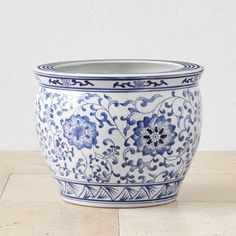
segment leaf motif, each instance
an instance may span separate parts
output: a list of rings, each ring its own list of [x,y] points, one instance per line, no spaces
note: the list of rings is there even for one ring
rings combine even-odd
[[[105,99],[107,99],[110,103],[112,100],[113,99],[109,96],[105,94],[104,95]]]
[[[171,108],[172,107],[172,103],[170,104],[167,102],[165,102],[164,105],[166,108]]]
[[[110,134],[114,133],[112,132],[118,129],[116,128],[110,128],[108,131],[109,135]]]
[[[132,100],[127,100],[123,103],[119,103],[121,104],[119,105],[126,106],[129,104],[135,105],[135,102]]]

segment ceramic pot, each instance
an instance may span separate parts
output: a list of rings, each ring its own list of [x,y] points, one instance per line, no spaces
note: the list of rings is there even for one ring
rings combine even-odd
[[[39,90],[36,105],[36,125],[41,147],[47,163],[59,187],[60,194],[63,200],[77,204],[107,207],[134,207],[155,205],[167,203],[175,200],[182,182],[187,172],[197,148],[200,137],[201,115],[201,107],[199,87],[199,80],[204,68],[196,64],[172,61],[142,60],[98,60],[94,61],[75,61],[44,64],[37,67],[35,72],[39,85]]]

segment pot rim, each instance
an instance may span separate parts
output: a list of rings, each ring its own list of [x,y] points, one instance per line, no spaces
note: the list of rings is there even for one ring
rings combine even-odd
[[[204,69],[203,66],[193,63],[179,61],[165,60],[141,59],[101,59],[96,60],[83,60],[65,61],[50,63],[42,64],[36,67],[34,74],[45,77],[64,78],[82,78],[80,77],[89,78],[122,78],[142,78],[146,77],[151,78],[153,77],[158,78],[170,78],[188,76],[193,76],[202,73]]]

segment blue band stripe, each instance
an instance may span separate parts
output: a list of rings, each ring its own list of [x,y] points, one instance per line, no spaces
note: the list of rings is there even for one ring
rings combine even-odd
[[[99,200],[95,199],[92,200],[79,198],[71,196],[66,195],[62,193],[60,193],[63,198],[66,198],[71,199],[75,201],[89,203],[93,203],[108,204],[123,204],[132,205],[132,203],[136,204],[153,203],[164,202],[169,200],[174,199],[177,197],[177,194],[174,194],[167,197],[163,197],[158,199],[153,200],[153,199],[144,200],[146,199],[141,200],[137,200],[123,201],[108,201],[100,199]]]
[[[179,182],[183,180],[183,178],[179,178],[174,180],[165,181],[161,182],[150,183],[136,184],[126,184],[108,183],[104,183],[90,182],[83,182],[74,180],[70,180],[63,178],[59,178],[55,176],[53,176],[53,178],[60,181],[64,181],[68,183],[75,183],[80,185],[84,185],[105,186],[124,187],[133,187],[138,186],[136,187],[145,186],[151,186],[156,185],[154,186],[160,185],[172,183]]]
[[[190,85],[182,85],[170,87],[160,88],[149,88],[145,89],[141,88],[123,89],[118,89],[96,88],[78,88],[64,87],[60,87],[49,85],[41,84],[40,82],[40,86],[43,87],[51,89],[72,91],[91,92],[101,92],[122,93],[126,93],[147,92],[164,91],[168,90],[189,88],[196,87],[200,84],[199,83],[195,83]]]
[[[129,77],[113,77],[115,78],[107,77],[96,77],[78,76],[63,76],[51,74],[45,74],[37,72],[35,72],[35,74],[42,77],[51,78],[67,79],[86,80],[106,81],[126,81],[141,80],[150,79],[155,80],[168,79],[185,78],[186,76],[187,75],[180,75],[162,76],[147,76]],[[194,73],[189,73],[187,76],[188,77],[195,76],[200,74],[204,71],[202,69],[202,71]]]

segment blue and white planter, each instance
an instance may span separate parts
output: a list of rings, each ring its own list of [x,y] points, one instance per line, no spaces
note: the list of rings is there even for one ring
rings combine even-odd
[[[76,61],[55,63],[40,65],[35,72],[39,85],[39,90],[36,105],[36,125],[41,147],[48,165],[59,187],[62,200],[83,205],[113,207],[132,207],[156,205],[174,201],[177,196],[180,186],[187,172],[197,148],[200,137],[201,119],[201,104],[198,83],[203,70],[201,66],[191,63],[167,61],[143,60],[99,60],[95,61]]]

